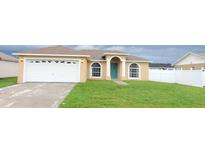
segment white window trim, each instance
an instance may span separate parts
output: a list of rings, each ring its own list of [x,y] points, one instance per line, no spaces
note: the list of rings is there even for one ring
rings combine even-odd
[[[93,79],[101,79],[102,77],[102,64],[98,62],[92,62],[90,65],[90,78]],[[93,63],[98,63],[100,66],[100,75],[101,76],[97,77],[92,76],[92,64],[95,64]]]
[[[135,80],[140,80],[141,78],[141,69],[140,64],[136,63],[130,63],[128,66],[128,79]],[[138,78],[132,77],[130,77],[130,65],[132,64],[137,64],[139,68],[139,77]]]

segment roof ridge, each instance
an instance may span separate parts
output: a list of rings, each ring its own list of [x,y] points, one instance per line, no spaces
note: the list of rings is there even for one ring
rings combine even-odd
[[[78,50],[75,51],[98,51],[111,52],[115,51],[119,52],[126,53],[126,52],[119,50],[113,50],[99,49],[82,49]],[[75,49],[74,48],[74,50],[75,50]]]
[[[53,46],[43,47],[32,49],[19,51],[22,52],[27,52],[31,51],[34,52],[40,50],[46,50],[52,48],[50,49],[54,48],[59,47],[66,49],[71,49],[69,48],[68,48],[62,45],[51,45]]]

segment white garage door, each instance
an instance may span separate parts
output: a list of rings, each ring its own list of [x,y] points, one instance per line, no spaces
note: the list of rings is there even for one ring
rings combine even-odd
[[[80,80],[80,73],[79,60],[72,60],[66,59],[62,60],[56,59],[55,60],[49,59],[44,60],[40,59],[27,59],[25,63],[24,81],[27,82],[79,82]]]

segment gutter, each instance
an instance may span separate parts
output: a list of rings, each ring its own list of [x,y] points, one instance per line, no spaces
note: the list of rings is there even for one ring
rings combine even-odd
[[[123,56],[127,56],[131,54],[121,53],[104,53],[104,55],[114,55]]]
[[[152,61],[145,61],[133,60],[126,60],[126,62],[143,62],[152,63]]]

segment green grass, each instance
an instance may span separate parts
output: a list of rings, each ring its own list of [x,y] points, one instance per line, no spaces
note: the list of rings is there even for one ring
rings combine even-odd
[[[205,88],[200,88],[194,87],[175,84],[163,83],[148,81],[125,81],[129,84],[126,86],[121,86],[111,81],[88,81],[85,83],[81,83],[77,84],[71,92],[60,105],[60,107],[65,108],[69,107],[72,108],[102,108],[106,107],[117,108],[136,108],[134,107],[151,108],[155,107],[158,108],[165,108],[188,107],[205,107]]]
[[[17,78],[15,77],[11,77],[7,78],[0,78],[0,88],[13,85],[16,84],[17,84]]]

